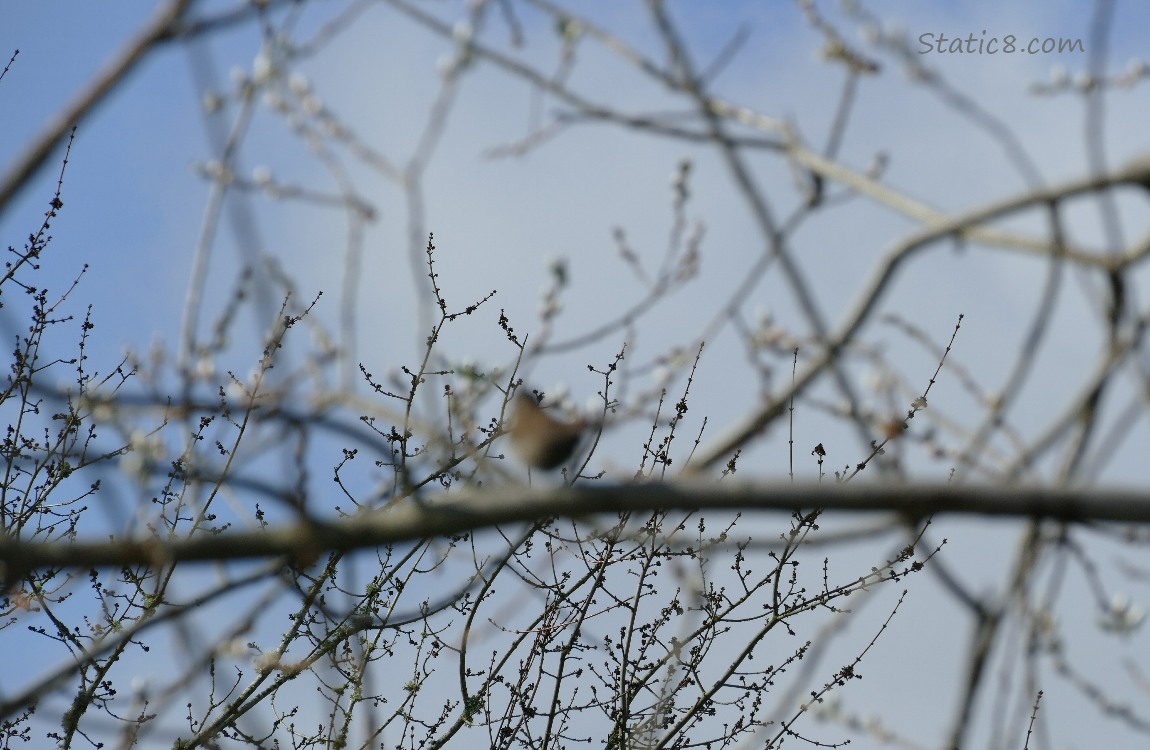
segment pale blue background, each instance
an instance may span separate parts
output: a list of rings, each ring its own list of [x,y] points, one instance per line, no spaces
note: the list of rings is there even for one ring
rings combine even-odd
[[[625,226],[631,245],[655,264],[670,229],[670,179],[680,158],[696,158],[689,215],[708,224],[700,280],[661,307],[628,351],[628,362],[643,363],[670,344],[697,334],[760,248],[745,209],[713,154],[687,144],[595,124],[574,128],[523,158],[487,159],[482,152],[526,134],[534,95],[523,84],[482,65],[466,74],[445,135],[425,177],[428,231],[435,231],[441,284],[457,307],[500,289],[486,319],[469,322],[445,343],[456,356],[499,362],[509,356],[491,319],[504,307],[518,329],[530,331],[549,257],[568,258],[573,282],[556,335],[564,339],[609,318],[638,287],[614,253],[611,229]],[[208,186],[189,166],[213,156],[187,47],[176,42],[152,57],[82,125],[76,140],[41,282],[62,291],[85,262],[91,266],[73,300],[75,311],[92,302],[96,365],[115,365],[125,346],[142,352],[158,341],[174,346]],[[839,158],[861,170],[879,150],[893,156],[885,182],[942,210],[956,212],[1026,190],[997,145],[883,58],[884,75],[862,81],[857,109]],[[5,2],[0,5],[0,57],[21,53],[0,85],[0,169],[148,17],[146,3]],[[908,268],[884,303],[944,344],[960,311],[967,316],[953,356],[987,390],[1000,386],[1041,287],[1044,266],[1003,253],[937,247]],[[764,113],[793,120],[815,150],[821,149],[842,78],[841,70],[817,61],[819,42],[791,3],[672,4],[701,66],[746,22],[752,35],[717,84],[719,93]],[[435,65],[452,47],[380,6],[315,61],[302,64],[320,96],[366,139],[401,164],[414,147],[440,80]],[[967,623],[940,591],[917,579],[906,603],[863,667],[865,680],[838,694],[850,710],[879,713],[904,734],[928,743],[942,737],[954,698],[955,668],[967,649]],[[1085,55],[933,56],[930,63],[954,85],[1013,128],[1049,183],[1080,176],[1087,170],[1082,103],[1076,96],[1035,99],[1027,90],[1061,65],[1073,76],[1088,65]],[[412,309],[404,208],[396,186],[353,166],[361,190],[381,212],[367,237],[357,314],[360,335],[356,359],[377,374],[416,357],[424,334],[394,312]],[[816,217],[796,238],[794,251],[813,278],[828,321],[835,322],[875,259],[914,224],[862,199],[825,222]],[[259,251],[279,258],[305,298],[326,291],[316,317],[336,326],[345,235],[338,211],[271,204],[254,195]],[[925,31],[1088,38],[1092,4],[1083,2],[931,3],[891,0],[868,5],[914,37]],[[1095,355],[1100,327],[1071,280],[1033,385],[1010,418],[1030,430],[1071,394]],[[755,383],[730,329],[709,345],[693,389],[692,413],[709,416],[712,435],[744,414]],[[949,519],[934,530],[977,593],[997,584],[1018,529]],[[268,164],[277,176],[330,192],[331,180],[267,110],[238,160],[246,171]],[[572,74],[581,87],[633,111],[682,105],[590,44]],[[1145,85],[1107,99],[1107,147],[1112,166],[1149,150],[1150,99]],[[809,407],[796,424],[800,478],[815,476],[808,447],[823,441],[836,468],[860,459],[855,437]],[[0,216],[0,239],[15,246],[36,227],[56,185],[58,158]],[[617,338],[538,367],[543,387],[564,383],[579,404],[599,383],[583,377],[588,362],[603,363],[620,344]],[[1108,71],[1146,58],[1150,5],[1119,2]],[[225,89],[232,69],[250,70],[260,42],[250,23],[203,44]],[[601,24],[662,60],[642,7],[624,3],[586,5]],[[864,335],[924,388],[936,361],[895,333],[872,324]],[[1138,747],[1087,708],[1058,738],[1058,747]],[[1146,487],[1145,423],[1107,465],[1104,481]],[[749,476],[781,476],[787,469],[785,432],[776,428],[740,464]],[[769,155],[754,162],[778,216],[794,206],[789,171]],[[555,37],[539,19],[526,12],[527,58],[554,69]],[[239,263],[235,235],[225,231],[213,260],[210,284],[228,291]],[[753,302],[793,326],[799,320],[774,275]],[[1097,634],[1085,602],[1080,620],[1067,622],[1067,635],[1093,647],[1137,648]],[[969,398],[945,369],[930,401],[963,414]],[[255,362],[260,321],[244,320],[252,339],[236,341],[234,360],[217,365],[246,372]],[[1074,212],[1074,240],[1097,247],[1099,213],[1091,206]],[[882,598],[850,627],[851,642],[867,640],[891,603]],[[1128,197],[1129,239],[1146,230],[1144,197]],[[1044,711],[1081,710],[1080,698],[1069,691],[1048,693]],[[923,477],[945,479],[947,462],[914,464]],[[56,650],[47,656],[24,652],[31,670],[60,658]],[[611,457],[638,457],[637,442],[621,442]],[[503,45],[507,33],[492,19],[488,44]],[[18,325],[0,310],[0,331],[10,338]],[[335,11],[318,3],[303,28]],[[210,320],[224,299],[213,295],[202,319]],[[1011,225],[1042,231],[1032,216]],[[630,458],[615,458],[614,468],[631,468]]]

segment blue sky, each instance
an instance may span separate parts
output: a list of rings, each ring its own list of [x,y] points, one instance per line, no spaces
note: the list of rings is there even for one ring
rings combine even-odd
[[[761,248],[749,216],[712,149],[599,124],[576,126],[524,156],[493,159],[486,152],[524,137],[537,117],[562,107],[482,63],[463,74],[457,100],[423,180],[426,231],[435,231],[441,285],[457,308],[499,289],[486,318],[466,321],[444,341],[454,361],[503,362],[511,356],[492,320],[503,307],[521,331],[537,331],[536,312],[550,259],[567,258],[572,283],[553,334],[560,341],[611,319],[640,287],[616,253],[612,233],[619,226],[651,267],[657,264],[671,227],[671,179],[682,158],[694,160],[688,218],[707,225],[700,276],[693,285],[657,306],[649,319],[630,333],[628,361],[641,388],[653,385],[648,366],[671,346],[697,336]],[[175,346],[209,188],[192,166],[213,158],[212,137],[230,126],[229,112],[205,116],[196,81],[207,61],[219,92],[231,89],[238,73],[250,76],[261,45],[258,32],[249,23],[207,43],[173,44],[154,55],[80,127],[41,282],[62,290],[86,262],[90,267],[74,302],[94,304],[99,363],[115,364],[125,347],[144,352],[156,341]],[[891,157],[883,182],[941,211],[957,212],[1027,190],[997,141],[924,87],[909,81],[895,60],[864,46],[862,31],[826,3],[819,4],[847,36],[883,64],[883,75],[864,79],[839,159],[860,171],[880,152]],[[404,164],[418,143],[442,79],[436,65],[454,49],[386,7],[372,6],[336,44],[295,66],[327,107],[388,158]],[[820,41],[790,2],[672,3],[700,67],[745,26],[749,36],[715,84],[720,95],[794,124],[811,148],[822,149],[843,79],[841,69],[819,60]],[[909,264],[882,305],[945,343],[960,312],[966,315],[954,361],[990,391],[1001,386],[1042,287],[1044,265],[1007,253],[939,246]],[[143,3],[7,3],[0,12],[0,57],[21,53],[0,85],[0,170],[148,16]],[[1065,70],[1072,78],[1087,69],[1088,55],[929,55],[927,64],[1016,134],[1048,184],[1087,172],[1084,106],[1078,96],[1035,97],[1028,88]],[[236,199],[211,256],[208,288],[227,291],[247,251],[276,258],[304,300],[325,292],[315,316],[338,330],[348,223],[339,210],[246,196]],[[338,155],[361,196],[372,203],[379,217],[367,227],[353,313],[359,325],[354,359],[376,373],[417,358],[425,334],[403,315],[413,306],[408,210],[398,186],[344,154]],[[814,293],[832,325],[842,315],[877,258],[916,225],[893,211],[860,199],[824,221],[816,217],[794,236],[793,254],[817,282]],[[888,0],[863,5],[885,19],[883,29],[907,34],[1089,38],[1091,2],[930,3]],[[1034,385],[1010,417],[1025,431],[1037,431],[1052,408],[1072,394],[1093,360],[1099,329],[1078,281],[1071,280],[1053,322],[1059,333],[1041,352]],[[319,160],[267,106],[259,107],[238,159],[241,178],[266,165],[277,178],[330,194],[337,185]],[[691,409],[721,427],[741,417],[756,397],[756,378],[730,328],[708,343]],[[631,112],[684,108],[684,104],[596,45],[586,43],[570,76],[576,87]],[[1111,166],[1149,150],[1150,101],[1144,85],[1107,98],[1106,144]],[[908,603],[896,642],[930,654],[941,639],[965,643],[943,598],[934,591]],[[588,361],[602,365],[621,344],[618,337],[541,363],[533,373],[543,388],[566,387],[579,406],[600,384],[585,374]],[[1001,570],[1000,554],[1017,530],[954,522],[953,552],[980,561],[967,572],[988,587]],[[1143,2],[1120,2],[1106,66],[1113,74],[1146,57],[1150,10]],[[0,238],[16,246],[37,223],[54,191],[58,158],[0,216]],[[863,338],[922,388],[937,361],[890,328],[871,323]],[[826,443],[836,467],[858,460],[858,441],[812,405],[800,412],[796,444]],[[656,60],[663,58],[642,6],[595,3],[595,20]],[[544,18],[522,11],[528,45],[514,54],[551,72],[559,67],[557,37]],[[797,204],[786,162],[766,154],[752,164],[779,217]],[[797,331],[802,322],[784,285],[772,274],[745,305],[749,317],[761,309]],[[1145,486],[1142,450],[1150,435],[1144,423],[1108,465],[1105,481]],[[785,433],[775,429],[743,462],[751,476],[779,476],[786,471]],[[961,421],[975,409],[958,380],[945,370],[930,399]],[[218,366],[246,371],[257,358],[262,309]],[[1086,205],[1073,212],[1072,238],[1094,248],[1101,244],[1098,211]],[[1128,242],[1148,230],[1140,195],[1123,201]],[[296,29],[301,39],[345,6],[317,4]],[[627,471],[638,448],[620,439],[620,450],[605,454],[608,469]],[[480,39],[505,50],[510,32],[491,15]],[[913,700],[898,674],[874,675],[875,684]],[[905,721],[920,736],[931,736],[936,716],[926,711]],[[923,476],[944,479],[949,465],[922,461],[913,468]],[[208,295],[203,325],[223,307],[225,294]],[[1008,226],[1041,233],[1043,223],[1030,214]],[[1089,724],[1065,746],[1089,747]],[[0,317],[0,330],[9,336],[15,321]],[[435,7],[449,20],[461,9]]]

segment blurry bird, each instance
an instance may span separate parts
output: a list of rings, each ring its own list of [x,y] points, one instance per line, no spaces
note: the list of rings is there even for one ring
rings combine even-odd
[[[513,447],[525,463],[535,468],[549,470],[561,466],[573,455],[587,426],[586,420],[581,418],[571,422],[563,422],[552,417],[541,408],[535,397],[522,390],[517,394],[510,422],[509,431]]]

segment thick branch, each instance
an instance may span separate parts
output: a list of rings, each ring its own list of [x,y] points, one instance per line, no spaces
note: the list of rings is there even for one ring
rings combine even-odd
[[[152,540],[29,543],[10,539],[0,540],[0,557],[9,583],[26,571],[47,567],[116,567],[127,565],[281,557],[306,565],[326,551],[345,551],[477,530],[501,524],[532,521],[548,517],[570,517],[661,510],[784,510],[820,508],[856,512],[888,512],[912,519],[944,513],[971,515],[1050,518],[1059,520],[1150,523],[1150,491],[935,485],[882,485],[785,484],[692,482],[564,487],[548,490],[524,487],[454,493],[433,501],[410,501],[407,505],[330,522],[301,523],[269,530],[222,534],[167,542]]]

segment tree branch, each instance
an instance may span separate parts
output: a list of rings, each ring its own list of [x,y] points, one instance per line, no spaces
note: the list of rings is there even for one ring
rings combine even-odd
[[[230,533],[166,542],[155,540],[92,541],[71,543],[0,540],[0,557],[9,583],[28,571],[48,567],[111,567],[166,564],[177,561],[216,561],[283,556],[299,564],[308,564],[324,551],[346,551],[479,530],[502,524],[533,521],[546,517],[578,518],[592,515],[661,510],[790,510],[818,508],[862,513],[889,512],[912,520],[947,512],[953,514],[1082,521],[1150,523],[1150,492],[1119,489],[969,486],[920,484],[892,485],[781,484],[689,481],[676,483],[562,487],[549,490],[525,487],[459,492],[432,502],[413,501],[406,505],[329,522],[311,521],[260,531]]]

